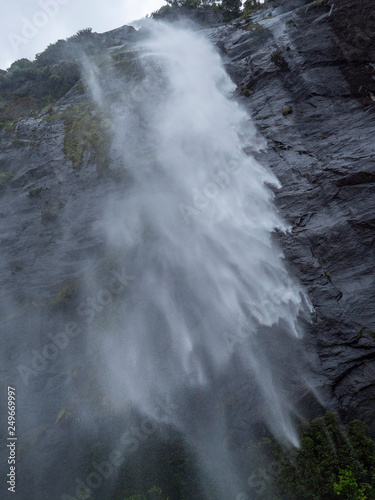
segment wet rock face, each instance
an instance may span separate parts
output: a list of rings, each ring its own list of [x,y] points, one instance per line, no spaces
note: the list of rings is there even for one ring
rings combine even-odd
[[[222,53],[227,69],[238,86],[237,98],[248,109],[268,143],[268,148],[258,155],[259,161],[276,173],[283,187],[275,192],[275,203],[292,228],[288,234],[278,235],[292,271],[306,288],[315,310],[311,323],[306,326],[306,349],[319,353],[315,384],[321,389],[325,404],[339,410],[345,420],[359,418],[370,424],[375,435],[375,323],[374,319],[375,205],[374,105],[372,98],[375,70],[373,38],[359,49],[349,35],[372,17],[366,14],[370,1],[343,1],[331,11],[332,1],[318,5],[301,0],[278,2],[242,21],[207,30],[208,35]],[[105,264],[106,254],[104,238],[93,226],[107,193],[113,193],[129,180],[117,178],[115,159],[108,172],[98,171],[93,150],[84,149],[81,165],[75,165],[66,155],[64,112],[71,107],[87,106],[87,98],[77,85],[57,104],[53,113],[23,120],[0,131],[0,199],[1,245],[0,272],[3,295],[0,308],[2,335],[7,354],[0,371],[3,385],[18,379],[18,397],[31,412],[20,416],[20,425],[25,424],[24,447],[20,452],[25,474],[20,474],[26,491],[46,491],[46,499],[65,489],[64,475],[47,488],[54,471],[61,467],[58,456],[64,456],[67,464],[66,476],[75,474],[74,459],[84,448],[74,440],[97,431],[97,419],[104,422],[101,405],[106,406],[96,395],[94,369],[86,365],[80,354],[91,347],[85,332],[73,339],[48,366],[24,385],[17,370],[20,363],[31,366],[33,348],[40,352],[48,340],[47,333],[57,334],[75,314],[80,292],[78,271],[85,269],[90,273],[98,261]],[[139,37],[133,29],[125,28],[103,35],[103,40],[115,40],[113,50]],[[34,477],[35,455],[27,455],[30,449],[37,451],[43,442],[45,477]],[[75,409],[83,404],[89,408],[87,422],[76,419]],[[359,50],[348,53],[350,44]],[[371,28],[365,28],[366,37],[370,36]],[[30,330],[39,333],[31,339]],[[249,404],[245,393],[242,399]]]
[[[339,47],[338,54],[342,54],[348,63],[343,66],[342,70],[347,80],[351,86],[352,93],[362,99],[366,105],[374,101],[371,94],[375,95],[374,65],[375,51],[374,41],[375,33],[375,7],[371,0],[361,0],[354,2],[351,0],[344,0],[335,5],[335,1],[331,0],[326,4],[333,9],[329,21],[335,32],[339,40]]]
[[[322,383],[332,397],[331,404],[339,410],[345,419],[360,418],[368,422],[375,433],[374,401],[375,397],[375,325],[373,307],[375,295],[374,278],[375,247],[374,218],[375,157],[373,144],[374,128],[374,103],[371,96],[375,75],[373,50],[352,51],[347,59],[343,49],[349,47],[352,27],[363,25],[370,2],[344,2],[332,10],[330,2],[320,6],[295,1],[282,3],[265,13],[261,12],[236,25],[212,30],[209,34],[224,54],[228,70],[238,84],[242,102],[248,108],[268,142],[269,149],[258,156],[264,165],[271,165],[283,186],[275,194],[275,201],[282,214],[291,223],[291,233],[280,236],[285,254],[295,273],[305,286],[315,308],[315,315],[306,335],[306,342],[314,344],[320,358]],[[354,78],[361,81],[362,89],[353,95]],[[340,27],[343,20],[345,28],[341,34]],[[370,71],[371,86],[366,75]]]

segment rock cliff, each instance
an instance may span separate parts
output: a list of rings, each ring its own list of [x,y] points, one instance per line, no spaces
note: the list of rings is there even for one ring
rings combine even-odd
[[[375,301],[375,200],[373,193],[375,182],[374,123],[375,79],[374,39],[375,13],[370,1],[342,1],[339,6],[330,1],[287,0],[273,3],[243,19],[208,29],[206,33],[221,53],[226,67],[238,89],[235,96],[251,114],[268,147],[255,155],[260,163],[270,166],[283,186],[275,191],[275,205],[290,226],[288,234],[277,234],[291,270],[307,290],[314,308],[311,322],[306,324],[305,345],[315,356],[315,386],[320,389],[322,405],[338,410],[345,422],[357,417],[368,423],[375,435],[375,325],[373,308]],[[70,312],[82,299],[80,272],[98,268],[99,280],[102,267],[117,268],[119,255],[108,255],[102,238],[92,230],[106,194],[131,181],[113,158],[107,162],[110,153],[98,138],[106,133],[108,125],[100,115],[92,115],[88,94],[81,81],[48,110],[4,125],[0,132],[0,194],[1,248],[0,269],[2,296],[0,313],[3,337],[2,387],[18,382],[19,397],[33,411],[19,418],[25,430],[21,458],[41,446],[44,461],[56,469],[59,457],[65,456],[65,471],[58,480],[58,492],[64,487],[64,477],[73,474],[69,460],[76,453],[71,439],[106,430],[108,423],[101,412],[107,402],[96,400],[95,369],[80,354],[85,352],[101,363],[100,353],[90,353],[90,345],[70,326],[70,341],[62,348],[69,356],[48,352],[46,332],[54,336],[66,327]],[[123,52],[115,47],[129,45],[143,35],[128,26],[96,37],[98,43],[106,47],[122,67],[131,64]],[[26,488],[49,491],[47,473],[42,477],[33,477],[30,461],[23,480]],[[83,428],[71,412],[83,397],[92,414]],[[74,387],[74,400],[60,401],[67,385]],[[306,404],[313,415],[318,413],[317,405],[299,395],[301,405]],[[54,361],[49,365],[40,355],[44,348]],[[78,126],[86,132],[80,137],[73,133]],[[63,439],[68,424],[70,440]]]
[[[308,334],[308,342],[314,342],[332,399],[344,418],[363,418],[375,432],[374,408],[375,332],[372,306],[374,299],[374,243],[373,195],[375,172],[373,143],[374,123],[374,53],[373,49],[374,11],[370,2],[343,2],[337,7],[331,2],[283,2],[234,25],[212,30],[210,35],[226,57],[228,70],[238,84],[242,98],[268,142],[269,148],[259,158],[272,166],[283,186],[276,194],[277,207],[292,226],[290,234],[281,237],[287,258],[309,293],[316,313]]]

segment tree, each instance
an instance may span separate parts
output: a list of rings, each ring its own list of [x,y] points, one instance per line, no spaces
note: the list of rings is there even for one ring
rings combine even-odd
[[[167,4],[153,14],[153,17],[172,17],[171,13],[180,11],[180,14],[186,14],[186,12],[196,12],[200,13],[205,12],[210,12],[215,13],[221,17],[220,21],[229,21],[238,17],[241,15],[242,1],[240,0],[224,0],[216,2],[215,0],[165,0]]]
[[[223,10],[219,4],[213,0],[165,0],[167,4],[163,6],[157,11],[152,14],[153,18],[165,19],[173,21],[181,17],[192,19],[194,21],[204,25],[217,24],[223,21]]]
[[[228,21],[236,18],[240,16],[241,14],[241,10],[242,4],[241,0],[222,0],[221,4],[221,8],[223,11],[224,16],[224,20]]]
[[[366,490],[369,485],[363,484],[358,485],[357,481],[353,472],[352,472],[348,466],[346,469],[340,469],[339,474],[339,482],[334,484],[334,490],[337,495],[343,495],[342,499],[357,500],[365,500],[368,498],[365,493]]]
[[[8,72],[11,73],[16,70],[20,69],[24,69],[28,68],[32,66],[32,62],[29,60],[25,58],[24,58],[16,60],[8,69]]]
[[[258,9],[262,6],[264,7],[266,4],[266,2],[267,0],[263,3],[259,3],[261,2],[258,0],[246,0],[243,7],[243,13],[244,15],[248,15],[252,13],[254,11]]]

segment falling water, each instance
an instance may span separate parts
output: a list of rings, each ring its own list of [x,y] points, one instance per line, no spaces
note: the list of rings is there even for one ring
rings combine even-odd
[[[235,391],[239,381],[248,385],[256,419],[264,421],[280,440],[297,446],[298,440],[292,422],[293,408],[285,384],[296,366],[294,347],[301,334],[298,319],[306,303],[302,290],[287,271],[282,252],[274,238],[275,229],[283,231],[288,229],[274,207],[272,187],[281,187],[270,169],[255,160],[252,154],[267,146],[259,136],[249,116],[233,97],[235,86],[226,72],[219,54],[203,34],[185,27],[151,23],[146,28],[147,36],[134,47],[122,47],[124,77],[116,65],[107,61],[101,68],[85,61],[86,78],[98,107],[109,117],[114,137],[111,152],[114,164],[125,172],[127,181],[121,193],[110,198],[99,228],[105,235],[108,246],[120,256],[128,278],[127,294],[113,321],[106,325],[106,335],[98,336],[96,341],[106,360],[102,386],[118,406],[134,405],[145,414],[169,423],[181,431],[201,462],[203,474],[211,474],[213,483],[226,470],[224,485],[217,486],[221,499],[234,498],[238,491],[233,462],[223,443],[230,430],[231,424],[222,402],[229,387]]]

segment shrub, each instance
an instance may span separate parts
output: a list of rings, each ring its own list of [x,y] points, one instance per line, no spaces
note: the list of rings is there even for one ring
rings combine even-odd
[[[90,28],[79,31],[74,35],[66,40],[59,40],[55,43],[50,45],[42,52],[36,55],[35,61],[32,62],[25,58],[15,61],[7,71],[0,71],[0,88],[1,92],[0,115],[0,122],[11,121],[38,113],[46,106],[55,102],[66,94],[80,79],[80,69],[77,61],[84,53],[90,56],[97,55],[106,48],[96,41],[98,40]]]
[[[341,425],[336,413],[328,411],[325,416],[300,425],[300,448],[291,451],[285,449],[273,439],[265,439],[254,448],[249,449],[250,464],[255,468],[261,463],[273,463],[274,477],[255,498],[262,499],[315,500],[335,500],[339,494],[343,499],[358,500],[364,500],[368,498],[374,498],[375,478],[375,443],[367,434],[367,427],[357,419],[346,426]]]
[[[291,107],[285,107],[284,109],[283,107],[282,114],[284,117],[288,115],[293,113],[293,108]]]
[[[229,21],[238,17],[241,15],[241,7],[242,3],[241,0],[222,0],[220,7],[223,12],[224,21]]]
[[[289,70],[289,68],[288,64],[283,55],[283,51],[278,49],[271,53],[271,60],[275,65],[279,67],[279,69],[283,72],[285,72]]]
[[[241,0],[222,0],[220,3],[213,0],[166,0],[168,5],[162,7],[157,11],[152,14],[152,18],[175,19],[179,17],[187,17],[203,24],[213,24],[225,21],[229,21],[241,15]]]
[[[368,498],[365,494],[368,485],[364,484],[359,486],[354,474],[348,466],[345,470],[340,469],[339,474],[339,482],[334,484],[334,490],[337,495],[343,495],[342,499],[353,500],[365,500]]]
[[[261,3],[257,0],[246,0],[243,7],[243,16],[247,16],[254,12],[262,7],[262,3]]]

